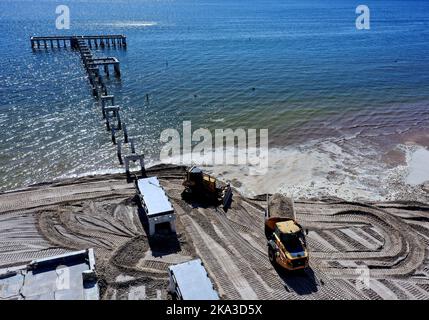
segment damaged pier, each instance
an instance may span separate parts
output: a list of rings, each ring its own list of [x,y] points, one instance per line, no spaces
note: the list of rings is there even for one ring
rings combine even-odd
[[[92,95],[98,100],[101,106],[102,116],[105,121],[107,131],[110,132],[112,142],[117,146],[117,152],[120,165],[125,165],[125,170],[127,174],[127,180],[131,178],[129,167],[130,162],[139,162],[141,169],[142,177],[145,177],[144,159],[144,155],[136,153],[133,139],[129,138],[126,124],[123,121],[121,115],[121,107],[115,104],[115,100],[114,95],[109,94],[105,83],[103,77],[110,77],[110,72],[109,67],[113,65],[113,71],[116,78],[121,78],[120,63],[116,57],[94,57],[90,48],[99,48],[112,47],[125,48],[127,44],[125,35],[74,35],[72,36],[34,36],[30,38],[31,48],[34,50],[42,48],[53,48],[70,47],[71,49],[79,51],[83,64],[87,73]],[[123,156],[121,146],[122,142],[124,144],[130,144],[130,153]],[[122,130],[123,142],[118,139],[118,132]],[[104,70],[104,74],[102,77],[100,70],[101,66]]]
[[[77,42],[79,39],[85,41],[91,49],[94,45],[95,48],[102,47],[100,48],[109,47],[126,47],[127,43],[126,40],[126,36],[122,35],[98,35],[78,36],[72,35],[74,36],[34,36],[30,38],[31,46],[33,49],[40,48],[48,48],[48,46],[51,48],[70,47],[76,49],[78,48]]]

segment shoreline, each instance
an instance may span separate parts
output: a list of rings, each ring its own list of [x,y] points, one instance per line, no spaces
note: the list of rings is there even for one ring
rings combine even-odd
[[[322,155],[314,157],[315,152],[308,148],[308,155],[304,149],[270,149],[270,166],[267,173],[263,175],[249,175],[247,167],[232,165],[204,166],[199,166],[214,175],[220,180],[227,182],[243,195],[250,198],[267,193],[272,194],[278,192],[301,200],[321,198],[335,198],[350,201],[376,202],[383,201],[414,201],[429,202],[429,181],[425,174],[425,163],[429,158],[429,152],[425,147],[413,144],[403,146],[395,149],[402,154],[392,153],[393,158],[404,158],[404,163],[393,165],[387,161],[384,170],[373,175],[377,177],[382,171],[387,177],[380,177],[379,184],[388,183],[384,185],[385,196],[381,196],[377,192],[379,186],[373,184],[371,189],[366,189],[366,193],[346,194],[355,188],[364,190],[364,185],[349,185],[348,190],[346,181],[342,181],[344,174],[348,174],[346,166],[342,169],[336,168],[337,172],[328,169],[338,165],[328,156]],[[78,174],[70,176],[62,176],[48,181],[44,181],[13,189],[0,191],[0,195],[36,188],[42,186],[65,184],[81,179],[90,179],[94,178],[98,180],[125,176],[121,167],[103,172],[95,172]],[[174,169],[183,169],[187,165],[159,163],[159,161],[153,163],[145,169],[149,171],[154,171]],[[320,167],[322,163],[325,167],[318,176],[314,170]],[[325,159],[321,163],[321,156]]]
[[[429,129],[422,123],[419,128],[411,126],[401,130],[385,132],[377,128],[367,128],[363,125],[358,125],[350,132],[337,132],[325,137],[314,139],[305,138],[303,142],[284,143],[288,133],[270,135],[269,148],[273,163],[270,168],[278,188],[264,191],[269,192],[285,192],[288,187],[298,192],[299,197],[308,197],[320,195],[328,195],[346,198],[347,200],[360,199],[378,200],[395,198],[395,194],[389,194],[389,190],[398,189],[396,181],[394,187],[385,187],[389,181],[383,181],[386,172],[391,173],[399,182],[399,175],[405,175],[412,165],[420,166],[409,159],[414,148],[429,149]],[[0,168],[3,176],[0,189],[4,192],[39,183],[38,181],[52,182],[71,177],[80,177],[88,175],[122,172],[121,166],[115,164],[117,160],[110,143],[105,143],[95,155],[93,150],[87,153],[97,161],[85,163],[70,160],[69,152],[52,152],[57,157],[64,157],[65,162],[61,164],[40,157],[35,150],[22,159],[43,159],[45,163],[35,163],[35,171],[24,166],[18,156],[10,159],[5,158],[8,164]],[[241,181],[242,174],[246,168],[231,167],[226,169],[227,175],[225,179],[238,181],[241,185],[253,185],[249,190],[241,189],[244,193],[253,194],[252,189],[258,190],[259,186],[245,179]],[[149,152],[147,160],[151,166],[159,164],[156,153]],[[224,174],[220,165],[219,168],[207,168],[220,177]],[[401,197],[407,193],[414,197],[415,189],[401,193]],[[12,146],[5,148],[6,155],[11,154]],[[159,147],[158,142],[152,143],[154,151]],[[402,177],[404,184],[399,188],[404,190],[406,177]],[[284,167],[291,167],[290,171],[284,170]],[[382,181],[379,186],[375,185],[377,181]],[[281,180],[287,181],[284,187]],[[301,175],[292,173],[302,171]],[[328,170],[321,165],[329,166]],[[325,186],[336,186],[330,189]],[[356,190],[348,193],[351,188]],[[148,146],[141,149],[147,150]],[[318,188],[322,191],[317,193]]]

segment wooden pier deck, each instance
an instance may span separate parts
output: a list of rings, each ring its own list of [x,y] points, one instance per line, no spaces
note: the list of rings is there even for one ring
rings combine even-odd
[[[113,66],[115,76],[120,77],[121,76],[119,60],[115,57],[93,57],[90,49],[93,45],[97,48],[111,47],[126,48],[126,35],[83,35],[61,36],[34,36],[30,38],[31,46],[33,50],[41,48],[52,48],[69,47],[80,52],[81,57],[87,73],[94,97],[98,99],[102,96],[108,96],[107,90],[102,77],[101,78],[99,67],[103,67],[106,76],[109,76],[109,66]]]
[[[31,46],[33,49],[40,48],[48,48],[48,46],[52,48],[57,47],[65,47],[69,46],[73,48],[77,48],[77,43],[80,39],[86,42],[91,49],[93,45],[95,48],[102,47],[114,47],[118,46],[122,47],[126,47],[126,35],[72,35],[70,36],[34,36],[30,38]]]

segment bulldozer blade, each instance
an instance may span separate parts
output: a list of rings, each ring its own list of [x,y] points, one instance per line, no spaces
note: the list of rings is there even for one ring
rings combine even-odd
[[[228,185],[225,192],[222,200],[223,208],[226,209],[230,205],[230,201],[232,197],[232,189],[230,185]]]

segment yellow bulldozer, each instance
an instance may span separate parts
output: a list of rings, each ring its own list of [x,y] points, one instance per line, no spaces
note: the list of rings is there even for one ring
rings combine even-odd
[[[185,189],[182,194],[182,198],[186,200],[190,199],[207,201],[212,203],[216,205],[222,204],[223,208],[227,208],[230,203],[232,196],[232,190],[229,184],[225,184],[219,181],[215,178],[203,172],[200,168],[193,166],[186,173],[185,179],[183,183]]]
[[[279,194],[273,194],[271,201],[267,196],[267,209],[265,215],[265,232],[267,239],[269,261],[275,266],[279,266],[289,271],[304,269],[308,267],[309,257],[303,228],[296,220],[293,201]],[[271,217],[271,211],[273,211],[275,217]]]

